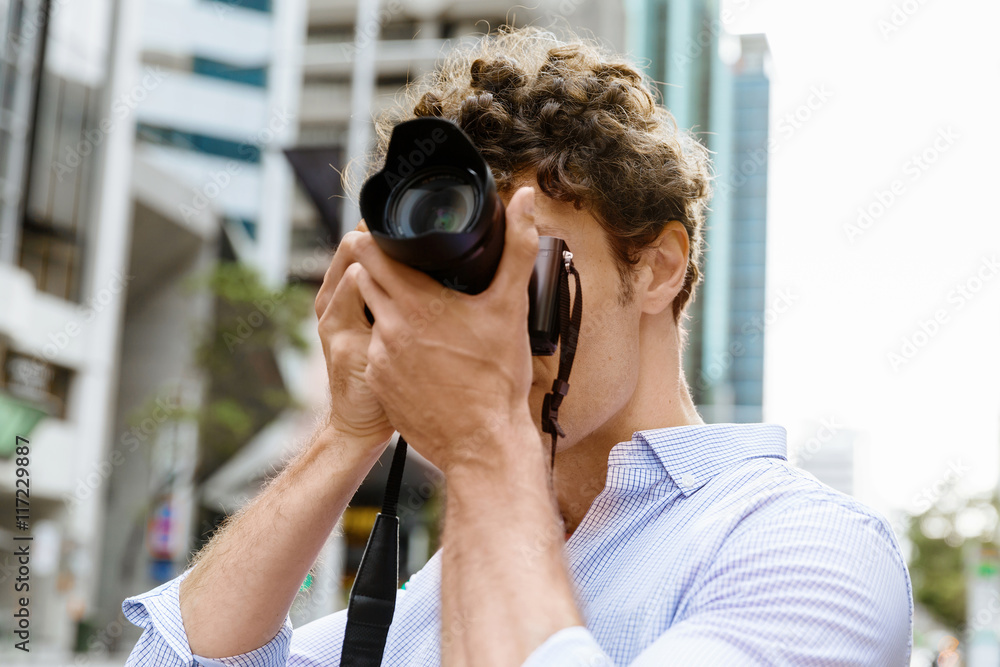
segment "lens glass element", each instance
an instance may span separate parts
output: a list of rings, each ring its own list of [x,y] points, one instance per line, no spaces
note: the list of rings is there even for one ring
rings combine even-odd
[[[453,170],[432,172],[400,185],[390,198],[386,221],[388,230],[392,235],[405,238],[432,232],[458,233],[468,230],[476,208],[476,190],[472,175]]]

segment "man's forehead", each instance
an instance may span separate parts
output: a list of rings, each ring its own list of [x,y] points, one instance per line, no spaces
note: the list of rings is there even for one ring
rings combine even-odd
[[[564,238],[568,235],[579,233],[589,233],[593,219],[586,209],[577,209],[572,203],[553,200],[536,194],[535,225],[540,235],[555,236]]]
[[[513,187],[507,191],[499,193],[505,207],[508,206],[513,195],[519,188],[529,185],[535,187],[536,207],[535,226],[540,236],[553,236],[565,239],[580,222],[577,218],[581,213],[572,203],[553,200],[541,192],[538,183],[532,178],[521,178],[516,181]]]

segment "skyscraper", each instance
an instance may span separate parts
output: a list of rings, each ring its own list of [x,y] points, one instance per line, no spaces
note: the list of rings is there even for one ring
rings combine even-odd
[[[726,32],[727,17],[714,0],[634,0],[628,3],[630,51],[650,64],[647,71],[658,84],[662,100],[682,128],[692,131],[712,152],[713,166],[717,177],[705,232],[704,281],[688,311],[685,374],[701,414],[707,422],[750,422],[761,421],[764,335],[767,322],[765,300],[766,208],[769,86],[767,68],[769,55],[764,35],[733,36]]]
[[[740,57],[732,66],[733,156],[729,177],[731,229],[729,320],[732,362],[728,375],[732,403],[730,420],[738,422],[756,422],[762,420],[764,351],[764,339],[768,316],[765,300],[765,272],[767,225],[769,82],[766,63],[769,56],[766,39],[763,35],[743,35],[739,37]]]

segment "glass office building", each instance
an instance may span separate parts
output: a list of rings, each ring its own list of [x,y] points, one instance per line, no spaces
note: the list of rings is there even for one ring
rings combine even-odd
[[[684,359],[687,379],[702,416],[709,422],[756,422],[762,419],[763,353],[766,324],[765,281],[769,92],[767,43],[763,35],[732,35],[726,32],[729,15],[720,13],[718,2],[689,0],[632,0],[628,2],[629,50],[648,66],[649,75],[658,82],[662,101],[673,112],[679,126],[691,130],[711,151],[716,178],[715,189],[705,235],[704,280],[689,310],[688,341]]]

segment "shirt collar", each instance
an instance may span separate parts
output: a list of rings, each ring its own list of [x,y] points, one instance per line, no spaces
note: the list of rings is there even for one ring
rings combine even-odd
[[[736,463],[753,458],[766,457],[786,459],[786,432],[783,426],[772,424],[706,424],[654,429],[635,432],[630,442],[618,443],[609,454],[609,466],[641,466],[654,465],[662,467],[685,496],[689,495],[725,469]]]

